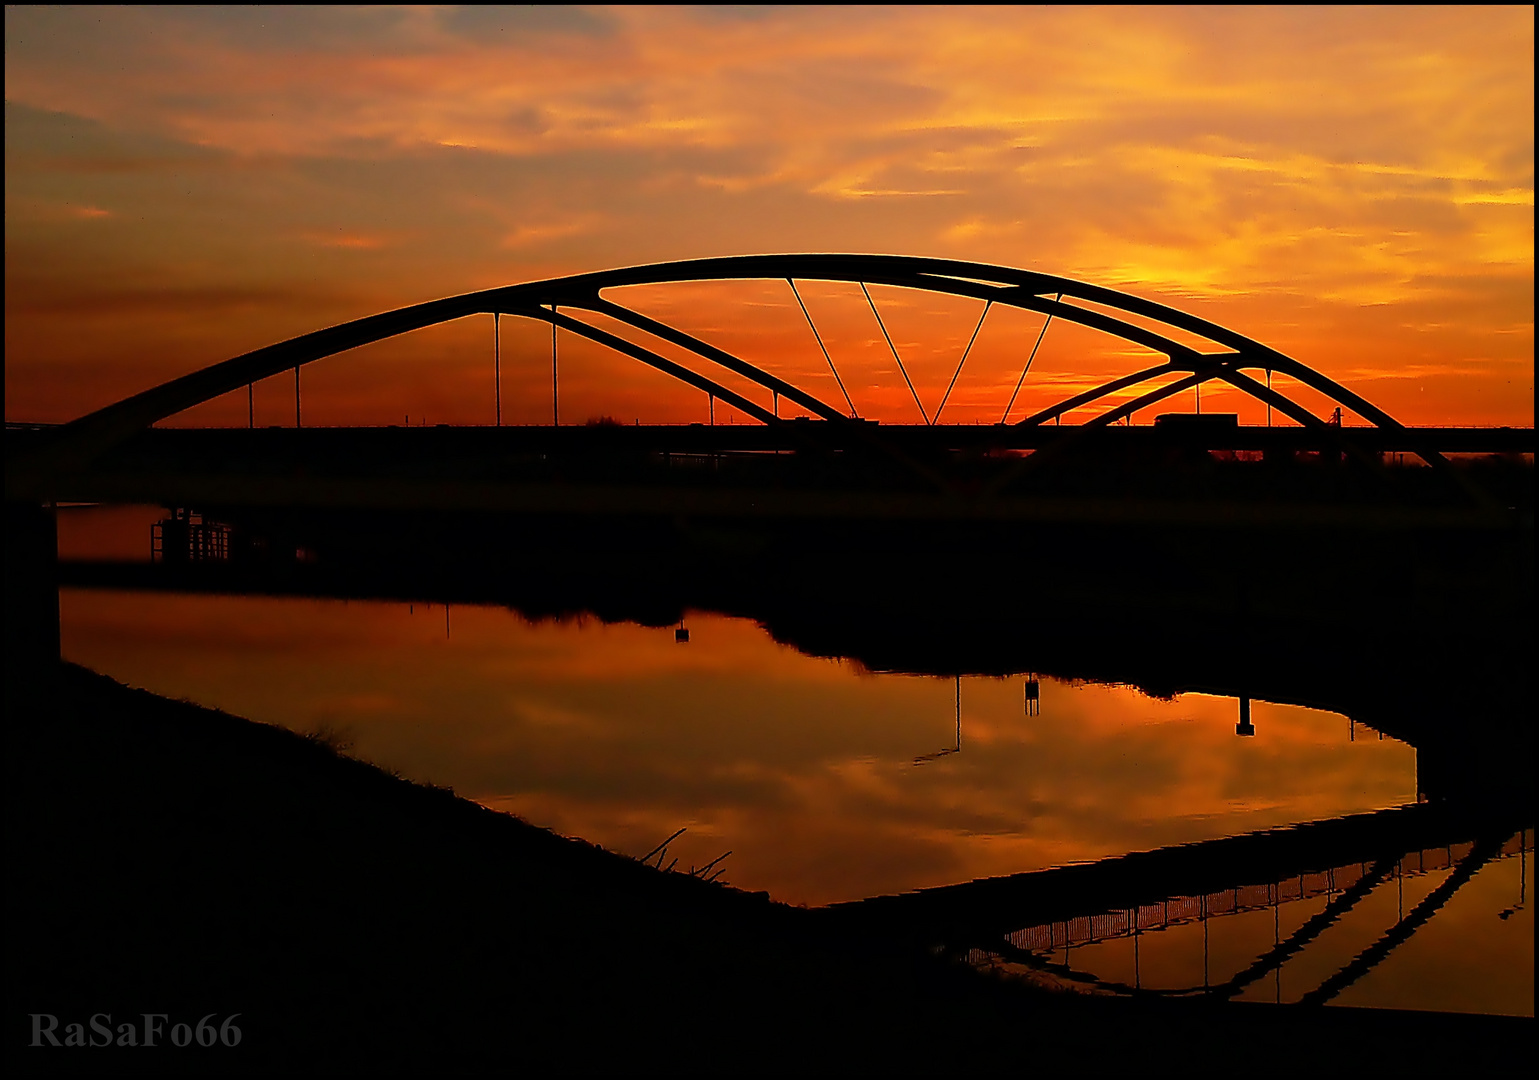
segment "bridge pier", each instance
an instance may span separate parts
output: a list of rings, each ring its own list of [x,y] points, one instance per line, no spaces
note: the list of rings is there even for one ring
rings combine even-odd
[[[7,501],[5,507],[5,658],[8,684],[52,671],[61,660],[58,590],[58,553],[56,514],[52,506]]]

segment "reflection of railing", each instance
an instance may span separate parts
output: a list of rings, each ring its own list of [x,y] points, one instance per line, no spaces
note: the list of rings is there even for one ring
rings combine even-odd
[[[1533,827],[1523,827],[1523,811],[1511,806],[1424,802],[1391,809],[1008,876],[839,904],[823,910],[831,921],[922,942],[986,967],[1022,968],[1110,994],[1232,998],[1279,970],[1384,884],[1447,869],[1446,876],[1369,946],[1299,1000],[1308,1003],[1328,1002],[1358,981],[1430,921],[1467,882],[1493,860],[1527,855],[1533,846]],[[1142,984],[1139,943],[1143,935],[1186,924],[1201,925],[1202,983],[1154,989]],[[1214,981],[1209,970],[1208,923],[1212,918],[1272,908],[1273,939],[1236,973]],[[1072,950],[1117,938],[1131,938],[1133,967],[1131,984],[1070,966]],[[1323,896],[1329,899],[1283,938],[1275,918],[1282,904]],[[1502,914],[1503,919],[1526,904],[1526,872],[1517,905]]]
[[[1163,910],[1165,902],[1185,897],[1214,897],[1214,907],[1246,897],[1245,888],[1291,882],[1330,870],[1388,859],[1387,872],[1405,852],[1436,851],[1481,836],[1509,837],[1526,825],[1518,811],[1493,807],[1473,808],[1450,802],[1425,802],[1383,810],[1141,852],[1083,863],[832,905],[827,918],[959,948],[988,947],[1018,929],[1146,908]]]
[[[1278,905],[1320,897],[1334,897],[1355,885],[1370,873],[1371,864],[1358,863],[1293,877],[1277,883],[1241,886],[1194,896],[1178,896],[1159,903],[1028,926],[1005,935],[1005,940],[1012,948],[1030,952],[1049,952],[1067,947],[1076,947],[1218,917],[1267,909]],[[1473,851],[1475,844],[1470,842],[1409,852],[1399,860],[1389,877],[1415,877],[1452,868]],[[1533,849],[1532,829],[1512,835],[1502,846],[1493,859],[1512,858]]]
[[[1417,850],[1399,858],[1382,860],[1371,866],[1349,865],[1268,885],[1235,888],[1197,896],[1172,898],[1179,911],[1172,919],[1167,904],[1143,905],[1131,909],[1020,929],[991,944],[967,950],[968,962],[983,966],[1012,963],[1114,994],[1232,998],[1279,969],[1384,882],[1446,869],[1450,873],[1407,914],[1402,907],[1396,924],[1339,970],[1299,999],[1300,1004],[1325,1004],[1362,978],[1436,915],[1460,888],[1491,861],[1525,855],[1533,845],[1529,829],[1501,841],[1493,838]],[[1283,940],[1274,938],[1273,946],[1228,980],[1215,984],[1209,979],[1208,918],[1271,907],[1275,917],[1281,902],[1334,893],[1328,903]],[[1203,931],[1203,984],[1199,987],[1152,989],[1143,987],[1139,971],[1139,940],[1144,933],[1199,921]],[[1130,935],[1133,942],[1134,984],[1102,978],[1069,965],[1069,948]],[[1517,907],[1508,909],[1503,918],[1527,902],[1525,872]],[[1063,941],[1056,941],[1056,926],[1063,927]],[[1061,947],[1062,962],[1051,959]]]

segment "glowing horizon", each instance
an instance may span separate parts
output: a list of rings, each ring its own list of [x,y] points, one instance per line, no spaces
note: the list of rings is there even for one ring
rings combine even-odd
[[[359,9],[6,9],[6,419],[63,421],[187,371],[329,324],[472,289],[646,262],[775,251],[877,251],[965,259],[1061,274],[1146,296],[1230,327],[1323,371],[1407,423],[1533,425],[1533,9]],[[490,422],[490,319],[426,330],[306,369],[307,423]],[[792,300],[746,284],[691,308],[691,330],[807,387],[828,372]],[[630,360],[563,343],[563,419],[703,420],[704,396]],[[829,284],[804,291],[862,413],[893,423],[919,419],[859,294]],[[977,318],[979,305],[873,290],[928,408],[933,408]],[[996,421],[1041,318],[995,310],[947,408],[948,421]],[[1121,341],[1054,324],[1014,413],[1138,363]],[[548,423],[548,328],[504,320],[504,416],[510,423]],[[243,423],[243,399],[184,413],[176,423]],[[282,421],[289,387],[258,386],[259,422]],[[1236,393],[1204,393],[1204,407],[1260,415]],[[652,292],[645,303],[684,309],[683,293]]]

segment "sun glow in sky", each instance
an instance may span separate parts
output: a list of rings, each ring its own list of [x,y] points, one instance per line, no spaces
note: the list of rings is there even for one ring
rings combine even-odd
[[[1532,8],[1211,9],[6,8],[6,419],[62,421],[173,376],[289,336],[389,308],[494,285],[643,262],[776,251],[866,251],[962,258],[1062,274],[1161,300],[1233,328],[1322,370],[1409,423],[1533,425],[1533,12]],[[490,322],[484,316],[367,348],[307,371],[306,415],[317,423],[490,422]],[[677,308],[681,325],[789,377],[814,379],[822,362],[788,291],[752,287],[636,298],[637,307]],[[563,368],[563,420],[608,414],[652,422],[704,420],[702,396],[632,362],[573,345]],[[856,289],[812,285],[806,294],[864,414],[895,422],[919,418]],[[931,410],[977,318],[977,305],[874,290]],[[988,325],[947,410],[947,420],[995,422],[1041,322],[1015,312]],[[1125,344],[1054,325],[1017,411],[1141,362]],[[549,422],[543,363],[549,329],[504,324],[505,413],[513,422]],[[185,414],[183,422],[244,423],[244,395]],[[258,423],[282,420],[285,386],[258,387]]]

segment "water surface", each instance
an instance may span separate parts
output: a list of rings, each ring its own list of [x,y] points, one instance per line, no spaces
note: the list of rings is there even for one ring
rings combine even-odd
[[[297,730],[339,732],[362,758],[621,852],[642,854],[681,826],[689,830],[671,849],[686,864],[731,850],[729,880],[794,903],[817,904],[1025,870],[1413,802],[1416,797],[1414,749],[1361,731],[1339,714],[1256,701],[1251,708],[1256,736],[1236,737],[1237,700],[1188,693],[1165,702],[1128,687],[1041,682],[1037,716],[1026,714],[1024,679],[944,678],[867,673],[851,663],[802,656],[746,620],[693,614],[686,644],[670,629],[580,620],[534,623],[495,607],[69,591],[62,598],[66,656],[131,684]]]
[[[666,857],[684,870],[720,857],[725,881],[795,904],[819,905],[1052,867],[1415,803],[1418,751],[1327,710],[1254,700],[1252,737],[1237,736],[1238,700],[1194,692],[1161,699],[1131,686],[1013,677],[872,674],[853,662],[804,655],[746,619],[690,612],[680,626],[651,627],[586,618],[532,621],[505,607],[69,589],[60,594],[65,657],[135,686],[304,732],[324,731],[351,744],[353,754],[553,829],[638,857],[681,828]],[[1533,831],[1517,835],[1414,934],[1334,999],[1341,1004],[1533,1014],[1533,918],[1525,899]],[[1017,937],[1042,963],[1067,965],[1075,985],[1170,990],[1222,983],[1305,924],[1366,869],[1343,866],[1260,897],[1187,897],[1211,918],[1134,916],[1141,933],[1024,927]],[[1296,1001],[1368,948],[1452,874],[1460,852],[1408,852],[1394,873],[1298,954],[1239,995],[1252,1000]],[[146,558],[146,527],[158,510],[79,511],[61,516],[61,553],[74,558]]]

